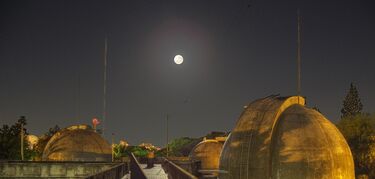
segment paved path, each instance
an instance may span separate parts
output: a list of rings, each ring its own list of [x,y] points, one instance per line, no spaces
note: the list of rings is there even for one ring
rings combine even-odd
[[[143,170],[145,174],[148,179],[168,179],[168,178],[167,174],[166,174],[161,166],[161,164],[155,164],[153,168],[147,169],[146,166],[148,165],[144,164],[142,164],[140,165]]]
[[[168,175],[166,174],[161,166],[161,164],[155,164],[153,168],[147,169],[146,166],[148,165],[144,164],[140,164],[140,166],[143,170],[145,174],[148,179],[168,179]],[[126,174],[122,179],[131,179],[131,178],[130,174]]]
[[[124,179],[130,179],[130,177],[131,179],[130,174],[126,174],[126,175],[121,178]]]

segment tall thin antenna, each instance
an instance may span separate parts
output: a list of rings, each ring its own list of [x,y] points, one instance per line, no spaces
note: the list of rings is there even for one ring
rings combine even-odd
[[[298,26],[297,28],[298,32],[297,39],[297,96],[300,96],[301,94],[301,18],[299,8],[297,11],[297,22]]]
[[[112,133],[111,140],[111,152],[112,162],[114,162],[114,133]]]
[[[169,116],[167,113],[166,120],[166,156],[169,157],[169,146],[168,148],[169,140],[169,125],[168,127],[169,120]]]
[[[77,70],[77,77],[78,75],[77,79],[78,77],[77,82],[78,83],[77,86],[78,86],[77,89],[76,94],[77,92],[76,97],[76,124],[79,124],[81,122],[80,119],[80,79],[81,81],[80,77],[79,70]]]
[[[106,90],[107,80],[107,68],[108,46],[107,42],[108,42],[107,36],[105,36],[105,40],[104,55],[104,72],[103,77],[104,75],[103,84],[103,112],[102,116],[103,124],[102,131],[103,137],[105,133],[106,115],[106,94],[107,88]]]
[[[24,127],[22,123],[21,124],[20,138],[21,142],[20,140],[21,144],[21,152],[20,150],[21,154],[21,159],[23,162],[24,158]]]

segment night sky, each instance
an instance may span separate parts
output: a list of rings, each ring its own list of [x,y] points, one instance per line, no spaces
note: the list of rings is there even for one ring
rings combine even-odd
[[[230,131],[234,126],[245,105],[252,101],[273,94],[296,95],[296,60],[297,8],[300,8],[302,20],[302,94],[310,107],[317,106],[326,117],[335,123],[339,119],[342,102],[352,81],[357,86],[366,112],[375,112],[375,16],[374,3],[369,0],[314,0],[291,1],[269,0],[187,0],[85,1],[25,1],[3,0],[0,5],[0,124],[12,124],[22,115],[28,118],[27,128],[30,133],[40,135],[56,124],[63,127],[79,123],[90,123],[94,116],[101,118],[103,103],[103,70],[104,40],[107,33],[109,49],[108,69],[106,139],[110,139],[110,134],[115,133],[116,140],[124,139],[135,145],[141,142],[151,142],[158,145],[165,145],[165,118],[168,113],[170,117],[170,138],[185,136],[198,137],[213,131]],[[185,58],[182,65],[175,65],[172,58],[179,53]]]

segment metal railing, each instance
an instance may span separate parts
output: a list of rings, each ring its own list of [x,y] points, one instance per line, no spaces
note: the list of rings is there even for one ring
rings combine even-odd
[[[171,161],[167,160],[169,159],[164,159],[163,164],[162,162],[162,167],[167,174],[168,172],[168,178],[177,179],[197,179],[199,178],[195,176],[182,168]]]
[[[146,175],[145,174],[139,164],[139,163],[133,153],[131,153],[130,158],[130,172],[131,178],[140,179],[147,179]]]
[[[104,179],[102,178],[109,179],[117,179],[121,178],[128,173],[129,173],[128,166],[128,164],[126,163],[121,163],[109,169],[96,174],[92,175],[88,177],[85,178],[88,179]]]

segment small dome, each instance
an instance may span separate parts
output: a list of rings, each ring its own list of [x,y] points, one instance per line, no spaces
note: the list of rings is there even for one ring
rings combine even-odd
[[[52,137],[47,144],[44,150],[42,158],[43,160],[64,161],[111,161],[111,147],[109,143],[105,140],[97,133],[88,126],[86,125],[76,125],[61,130],[52,136]]]
[[[255,178],[289,179],[312,178],[321,179],[325,178],[334,179],[354,179],[354,167],[353,160],[350,149],[344,138],[337,128],[319,112],[304,106],[305,102],[303,98],[298,96],[290,97],[282,97],[273,96],[255,101],[245,109],[231,134],[224,145],[220,161],[220,179],[248,179]]]
[[[201,169],[206,170],[214,170],[219,168],[219,165],[220,155],[223,145],[223,143],[216,140],[208,139],[209,140],[204,140],[196,145],[192,150],[189,155],[189,158],[193,160],[197,160],[201,161]]]

